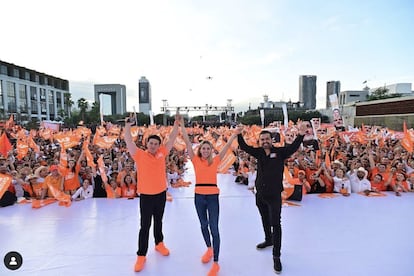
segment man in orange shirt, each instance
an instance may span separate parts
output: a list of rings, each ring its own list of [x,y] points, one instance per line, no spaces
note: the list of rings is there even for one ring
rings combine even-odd
[[[129,152],[137,165],[138,191],[140,195],[140,228],[138,240],[138,245],[137,258],[134,269],[137,272],[141,271],[144,266],[148,249],[149,232],[152,217],[154,221],[154,229],[155,249],[163,255],[168,257],[169,251],[165,246],[163,242],[162,223],[166,200],[167,179],[166,170],[166,159],[174,143],[178,133],[179,122],[181,117],[177,114],[175,120],[173,129],[169,135],[168,140],[164,147],[161,143],[161,138],[156,135],[150,135],[147,139],[147,148],[145,151],[137,147],[132,138],[131,131],[131,126],[135,119],[131,117],[125,119],[125,133],[124,138]]]

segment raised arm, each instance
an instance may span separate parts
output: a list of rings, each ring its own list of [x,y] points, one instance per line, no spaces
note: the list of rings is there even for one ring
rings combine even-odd
[[[132,157],[133,156],[134,156],[137,150],[137,147],[133,140],[131,133],[131,125],[133,124],[134,120],[133,116],[128,116],[130,117],[125,118],[125,125],[124,138],[128,151]]]
[[[229,138],[227,142],[220,152],[219,151],[219,156],[220,160],[222,160],[229,149],[234,139],[237,137],[238,133],[233,133]]]
[[[300,122],[297,127],[298,129],[298,134],[293,142],[289,145],[285,147],[285,153],[286,157],[291,156],[293,153],[297,151],[303,141],[303,139],[307,131],[307,126],[304,122]]]
[[[192,159],[194,156],[194,152],[192,146],[192,144],[190,140],[187,132],[185,126],[183,117],[181,117],[180,124],[181,128],[181,132],[186,145],[187,151],[190,159]]]
[[[84,152],[83,148],[81,151],[80,157],[79,155],[76,165],[79,167],[81,165],[81,161],[82,161],[85,155]]]
[[[179,131],[179,127],[181,118],[181,115],[177,112],[175,116],[175,119],[173,128],[170,134],[169,135],[168,140],[166,144],[166,148],[169,153],[174,144]]]
[[[236,128],[236,130],[238,142],[240,149],[253,156],[256,157],[258,156],[260,150],[262,149],[252,147],[252,146],[247,145],[247,144],[244,139],[242,133],[244,127],[242,126],[244,125],[238,125]]]

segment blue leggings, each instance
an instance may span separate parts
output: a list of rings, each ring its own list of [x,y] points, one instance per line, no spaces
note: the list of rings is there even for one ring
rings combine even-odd
[[[201,194],[195,194],[195,205],[198,216],[200,221],[202,234],[207,247],[211,247],[211,240],[210,236],[212,236],[213,243],[214,261],[218,262],[219,251],[220,245],[220,237],[218,228],[219,214],[219,194],[211,194],[207,195]]]

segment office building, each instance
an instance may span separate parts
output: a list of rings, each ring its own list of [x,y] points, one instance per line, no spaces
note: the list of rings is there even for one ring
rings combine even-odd
[[[0,60],[0,117],[5,118],[9,118],[12,113],[15,120],[19,123],[26,123],[34,119],[40,121],[45,120],[60,121],[66,116],[70,114],[70,106],[66,105],[65,94],[70,95],[69,88],[69,81],[17,65],[5,62]]]
[[[306,109],[315,109],[316,107],[316,81],[317,77],[314,75],[302,75],[300,76],[299,77],[299,100],[302,104],[303,102],[303,107]]]
[[[103,111],[103,115],[112,115],[119,114],[121,115],[126,113],[126,86],[119,84],[95,84],[94,87],[95,101],[99,103],[102,111]]]
[[[150,111],[152,111],[151,102],[151,87],[150,83],[146,78],[145,76],[142,76],[139,81],[139,89],[138,87],[139,95],[139,112],[141,112],[147,115],[149,115]]]
[[[329,99],[329,95],[336,94],[336,95],[339,99],[340,89],[340,81],[329,81],[327,82],[326,99],[326,108],[329,109],[331,108],[330,100]]]

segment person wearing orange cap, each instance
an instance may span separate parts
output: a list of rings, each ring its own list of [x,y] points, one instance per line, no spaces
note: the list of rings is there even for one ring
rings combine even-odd
[[[63,191],[64,189],[63,184],[64,186],[64,177],[59,174],[58,167],[57,165],[51,165],[49,169],[50,175],[46,176],[44,181],[42,185],[42,194],[41,199],[45,199],[47,195],[49,197],[54,197],[52,193],[49,188],[49,185],[55,188],[56,190]]]

